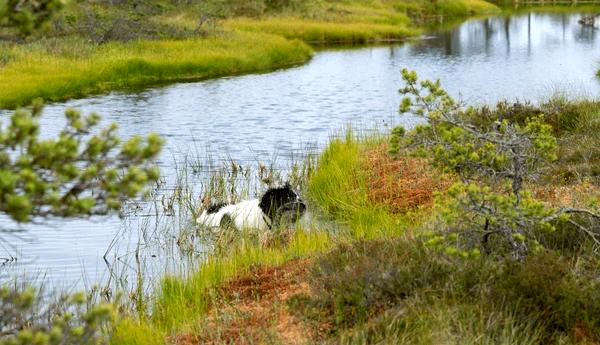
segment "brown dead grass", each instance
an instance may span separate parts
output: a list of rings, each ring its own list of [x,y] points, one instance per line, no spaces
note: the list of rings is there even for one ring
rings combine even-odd
[[[534,191],[535,197],[546,202],[552,206],[557,207],[569,206],[570,207],[581,207],[585,208],[590,206],[589,204],[597,203],[600,202],[600,187],[588,181],[584,181],[573,184],[561,186],[555,186],[551,185],[534,187]]]
[[[286,344],[297,345],[311,343],[312,335],[310,329],[290,313],[287,306],[287,302],[292,296],[309,293],[309,286],[306,282],[310,260],[294,260],[277,267],[260,267],[252,270],[250,274],[233,279],[216,290],[218,303],[213,306],[200,332],[176,335],[169,340],[170,344],[177,345],[208,344]]]
[[[384,205],[393,213],[401,213],[432,205],[436,192],[445,190],[451,185],[452,181],[450,177],[435,170],[428,159],[408,156],[394,157],[387,152],[387,145],[380,145],[366,153],[366,162],[369,173],[368,182],[370,200],[376,203]]]

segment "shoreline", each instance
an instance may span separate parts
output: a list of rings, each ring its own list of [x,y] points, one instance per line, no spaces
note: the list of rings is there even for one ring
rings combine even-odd
[[[392,12],[392,7],[374,6],[349,7],[349,12],[355,12],[347,17],[313,20],[294,17],[269,17],[260,20],[237,17],[225,20],[217,31],[200,38],[137,40],[126,42],[91,43],[84,39],[71,37],[56,39],[44,39],[25,44],[8,43],[0,44],[0,109],[13,109],[27,105],[38,97],[47,102],[55,102],[101,94],[112,91],[135,90],[181,82],[191,82],[223,77],[257,73],[266,73],[307,63],[319,48],[347,44],[357,45],[386,44],[417,38],[424,32],[426,26],[412,22],[404,12]],[[466,13],[447,13],[446,18],[468,18],[473,15],[500,12],[499,8],[483,1],[475,0]],[[192,28],[195,22],[182,14],[174,18],[174,27]]]

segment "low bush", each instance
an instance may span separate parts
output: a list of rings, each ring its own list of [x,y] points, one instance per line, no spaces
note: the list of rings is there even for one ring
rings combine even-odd
[[[430,250],[420,241],[396,239],[384,241],[361,241],[351,245],[341,245],[318,260],[311,282],[313,294],[297,296],[291,307],[315,325],[332,324],[324,336],[328,337],[357,331],[364,332],[386,319],[386,325],[393,324],[396,336],[408,337],[416,331],[415,311],[429,309],[432,314],[437,309],[449,310],[478,309],[478,313],[461,317],[453,327],[467,327],[493,315],[502,315],[514,329],[528,330],[533,338],[542,343],[550,343],[566,337],[585,337],[589,340],[600,340],[600,282],[596,279],[593,267],[598,264],[596,259],[588,258],[576,263],[552,251],[531,255],[524,262],[501,260],[485,256],[467,259]],[[436,333],[423,325],[423,331],[429,336]],[[427,319],[424,324],[438,321]]]
[[[318,262],[314,270],[313,290],[316,294],[307,300],[305,312],[310,316],[318,316],[315,321],[332,323],[339,329],[349,328],[366,321],[381,311],[394,306],[424,288],[432,289],[441,288],[454,270],[449,260],[436,260],[422,245],[395,241],[360,241],[351,245],[342,245],[322,257]]]
[[[596,184],[600,184],[600,146],[595,144],[600,140],[600,102],[595,100],[577,99],[571,99],[557,94],[537,105],[527,102],[520,102],[510,103],[506,101],[499,102],[495,107],[482,107],[465,114],[469,122],[481,128],[488,128],[496,122],[507,120],[521,125],[525,124],[527,119],[533,116],[543,116],[544,122],[552,127],[552,132],[558,139],[557,160],[550,166],[545,175],[547,180],[561,184],[584,181],[589,179]]]

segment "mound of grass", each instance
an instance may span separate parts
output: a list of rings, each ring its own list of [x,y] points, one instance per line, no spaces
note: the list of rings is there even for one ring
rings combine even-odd
[[[199,335],[208,311],[222,296],[217,293],[221,285],[237,277],[244,276],[255,267],[279,265],[294,259],[307,257],[316,253],[323,252],[332,247],[329,235],[323,232],[304,230],[298,230],[287,245],[266,248],[257,242],[246,240],[229,249],[225,255],[213,256],[209,257],[199,270],[185,278],[177,277],[167,277],[163,279],[157,298],[151,304],[152,314],[150,318],[143,317],[139,320],[134,317],[126,318],[117,324],[113,331],[112,344],[164,344],[169,336],[190,333]]]
[[[436,193],[445,191],[452,184],[452,177],[432,168],[430,159],[410,156],[409,155],[395,156],[388,154],[388,145],[380,145],[365,152],[365,169],[368,173],[367,187],[369,199],[372,203],[384,205],[390,213],[401,214],[432,206]]]
[[[113,90],[136,88],[167,82],[204,79],[260,71],[267,71],[305,62],[312,56],[312,50],[300,41],[292,41],[276,36],[262,33],[232,32],[218,37],[178,40],[118,42],[101,45],[94,45],[80,40],[67,42],[61,41],[41,42],[25,46],[13,45],[0,48],[11,59],[0,70],[0,108],[11,108],[26,104],[35,98],[55,101]]]
[[[224,24],[228,27],[246,31],[259,32],[265,32],[278,35],[292,39],[300,39],[306,42],[313,43],[361,43],[397,40],[416,35],[420,33],[420,30],[413,28],[409,28],[403,25],[399,25],[368,23],[336,23],[315,21],[293,18],[274,18],[263,20],[242,18],[229,20]]]
[[[348,131],[345,137],[332,140],[319,159],[317,170],[311,178],[308,187],[311,200],[327,214],[348,227],[351,238],[373,238],[399,235],[414,228],[425,219],[431,216],[431,205],[436,193],[444,190],[448,185],[449,177],[441,174],[432,167],[426,159],[404,156],[394,160],[387,154],[383,137],[358,138],[352,131]]]
[[[404,344],[435,343],[439,336],[448,335],[448,343],[465,343],[467,339],[485,339],[485,343],[526,343],[537,344],[558,342],[575,343],[584,339],[590,341],[600,336],[598,293],[598,283],[592,270],[582,270],[579,265],[551,252],[531,256],[525,262],[499,261],[492,258],[461,259],[430,250],[418,241],[402,239],[388,239],[384,241],[361,241],[352,245],[340,246],[318,260],[313,272],[311,295],[299,295],[291,302],[291,309],[317,327],[327,324],[332,325],[324,335],[324,339],[341,338],[340,343],[355,344],[390,342]],[[593,266],[598,261],[588,257],[586,264]],[[504,326],[519,333],[507,332]]]
[[[331,142],[320,158],[317,171],[309,182],[309,193],[313,201],[323,210],[337,220],[349,227],[353,237],[372,237],[391,232],[398,232],[398,219],[387,210],[385,206],[372,203],[369,199],[368,186],[368,171],[364,169],[363,155],[366,148],[379,142],[375,139],[372,143],[358,142],[353,133],[349,132],[344,139],[336,139]]]

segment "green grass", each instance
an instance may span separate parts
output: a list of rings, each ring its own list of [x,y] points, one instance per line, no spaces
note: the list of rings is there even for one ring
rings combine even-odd
[[[391,232],[400,233],[398,227],[402,223],[396,215],[391,214],[382,206],[374,204],[368,200],[367,173],[363,163],[364,156],[362,153],[368,148],[381,143],[382,138],[364,138],[360,140],[355,137],[355,133],[349,130],[344,138],[332,140],[319,159],[317,172],[311,178],[309,182],[309,194],[311,198],[324,212],[348,227],[352,238],[374,238]]]
[[[259,33],[233,32],[205,39],[168,40],[154,41],[138,41],[127,43],[116,42],[98,46],[80,41],[60,41],[0,47],[2,54],[12,58],[0,70],[0,108],[12,108],[23,105],[38,97],[52,101],[68,99],[106,91],[141,87],[154,84],[188,80],[196,80],[261,71],[267,71],[305,62],[312,56],[312,50],[301,41],[291,41],[277,36]]]
[[[335,23],[314,21],[294,18],[277,18],[261,20],[242,18],[227,21],[225,26],[237,29],[256,32],[265,32],[278,35],[292,39],[300,39],[306,42],[313,43],[361,43],[396,40],[418,35],[422,31],[416,28],[412,28],[402,25],[363,23]]]
[[[422,30],[414,24],[414,20],[422,21],[426,18],[435,15],[439,15],[451,17],[466,17],[470,15],[499,12],[497,7],[481,0],[463,0],[439,1],[434,5],[427,1],[414,1],[397,0],[393,1],[366,1],[324,2],[319,10],[315,10],[313,15],[309,17],[302,17],[293,15],[273,16],[258,19],[242,18],[231,18],[224,23],[226,27],[252,31],[265,32],[276,34],[289,38],[296,38],[313,43],[360,43],[402,39],[420,34]]]
[[[380,143],[382,139],[374,138],[358,140],[351,130],[344,138],[333,140],[321,157],[317,170],[310,180],[309,193],[311,199],[343,224],[343,230],[334,233],[323,229],[299,229],[287,245],[279,245],[265,248],[247,234],[224,255],[210,255],[198,271],[191,273],[187,278],[175,277],[164,277],[158,293],[151,305],[152,315],[148,318],[125,317],[115,328],[112,344],[161,344],[167,336],[194,330],[202,321],[215,296],[212,289],[237,276],[244,275],[253,267],[278,265],[293,259],[310,257],[326,252],[338,243],[352,241],[358,238],[387,238],[400,235],[420,220],[418,215],[393,215],[380,206],[370,204],[367,198],[365,166],[361,152]]]
[[[306,257],[313,254],[323,252],[330,248],[332,244],[330,237],[327,233],[312,230],[298,230],[288,245],[265,248],[252,241],[244,241],[238,245],[225,256],[211,256],[203,263],[201,268],[186,278],[176,277],[167,277],[163,279],[157,299],[152,307],[152,316],[147,319],[123,318],[115,327],[112,340],[112,344],[163,344],[167,336],[193,329],[203,320],[214,296],[212,289],[232,278],[247,273],[252,267],[264,265],[269,266],[281,264],[292,259]]]

